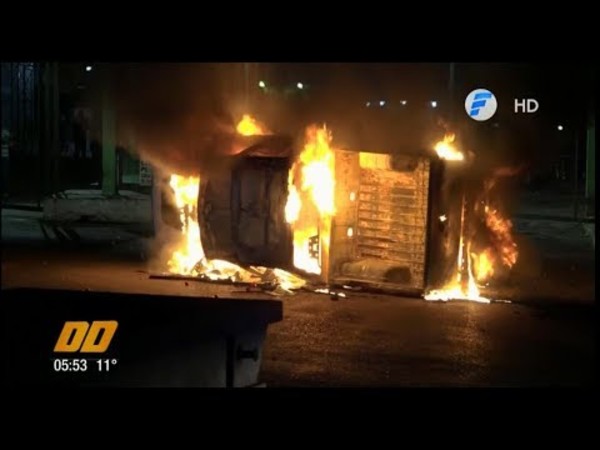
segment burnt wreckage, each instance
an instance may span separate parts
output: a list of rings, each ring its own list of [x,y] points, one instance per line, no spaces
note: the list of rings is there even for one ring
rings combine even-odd
[[[279,135],[253,136],[245,150],[230,158],[232,163],[201,177],[197,210],[202,244],[206,258],[225,260],[245,266],[262,266],[282,268],[300,275],[314,283],[335,286],[352,286],[421,295],[430,284],[439,282],[443,270],[430,270],[431,262],[442,259],[442,240],[449,239],[448,224],[435,221],[444,209],[440,189],[444,163],[436,155],[426,151],[409,153],[374,153],[333,149],[335,164],[335,214],[332,221],[329,246],[319,246],[319,235],[310,238],[310,254],[318,258],[322,273],[314,275],[294,267],[293,227],[286,222],[285,208],[288,197],[288,174],[298,152],[291,138]]]

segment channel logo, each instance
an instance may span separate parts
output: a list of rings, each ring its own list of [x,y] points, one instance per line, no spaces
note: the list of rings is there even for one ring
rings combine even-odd
[[[495,113],[497,109],[497,100],[493,93],[486,89],[480,88],[474,90],[467,95],[465,102],[465,109],[467,113],[473,120],[480,121],[485,121],[491,118]]]
[[[91,325],[85,321],[66,321],[54,348],[54,352],[67,352],[72,353],[76,352],[87,353],[104,353],[108,348],[112,340],[118,326],[118,321],[94,321]]]

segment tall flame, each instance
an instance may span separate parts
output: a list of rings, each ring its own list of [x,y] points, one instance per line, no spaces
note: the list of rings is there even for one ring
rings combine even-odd
[[[492,238],[492,244],[479,253],[471,251],[474,237],[470,236],[467,241],[465,230],[467,220],[472,214],[466,215],[466,198],[463,193],[460,223],[460,233],[458,253],[455,272],[450,281],[444,287],[427,292],[424,297],[427,300],[441,300],[445,301],[454,299],[467,300],[489,303],[489,299],[481,296],[477,282],[485,282],[494,276],[499,262],[510,269],[516,263],[518,256],[518,250],[511,233],[512,225],[511,221],[502,217],[498,210],[489,206],[489,193],[496,184],[498,176],[504,176],[516,173],[516,171],[503,168],[495,171],[493,177],[484,181],[479,199],[484,198],[472,204],[469,212],[480,213],[479,204],[485,205],[483,209],[485,225]],[[447,134],[444,139],[436,144],[434,148],[440,158],[459,161],[464,160],[464,154],[453,146],[455,138],[454,134]],[[447,220],[447,215],[442,215],[439,220],[443,222]]]
[[[332,137],[330,131],[325,127],[310,126],[306,131],[305,144],[303,150],[290,170],[288,181],[288,198],[285,209],[286,221],[292,225],[294,252],[294,266],[309,273],[322,274],[322,256],[328,252],[330,241],[332,218],[335,214],[335,197],[334,152],[330,145]]]
[[[264,135],[269,134],[268,129],[249,114],[244,114],[243,117],[238,124],[236,128],[237,132],[242,135],[247,136]]]
[[[182,233],[183,239],[179,246],[173,253],[168,263],[168,268],[171,273],[188,275],[192,273],[196,264],[204,258],[204,253],[200,238],[200,229],[197,219],[197,212],[196,208],[200,181],[200,177],[185,177],[174,174],[171,175],[169,185],[173,190],[175,197],[175,202],[180,212],[180,218],[182,225]]]
[[[460,233],[459,245],[455,273],[447,284],[443,288],[431,290],[424,295],[425,300],[436,301],[462,300],[466,300],[484,303],[490,303],[490,300],[481,295],[474,276],[470,254],[471,242],[465,242],[465,225],[466,200],[463,195],[461,212]]]
[[[334,192],[335,181],[334,176],[334,153],[330,146],[332,138],[331,134],[324,125],[322,128],[313,126],[308,128],[306,136],[306,142],[303,150],[299,157],[302,175],[302,181],[301,190],[310,192],[313,202],[322,216],[331,216],[335,215]]]
[[[488,303],[491,301],[481,295],[475,279],[471,254],[471,242],[465,239],[465,232],[467,216],[466,215],[466,207],[467,207],[465,195],[463,193],[460,220],[460,232],[458,252],[454,273],[448,283],[440,289],[435,289],[428,292],[423,296],[427,300],[439,300],[443,301],[454,300],[468,300],[484,303]],[[434,149],[441,159],[456,161],[464,161],[464,154],[454,146],[455,136],[453,133],[447,133],[442,140],[435,144]],[[444,215],[439,218],[443,223],[448,218]]]
[[[485,221],[488,228],[492,233],[496,245],[500,250],[502,263],[506,266],[510,268],[516,263],[518,256],[517,244],[514,242],[511,231],[512,227],[512,222],[508,219],[503,218],[497,209],[492,208],[486,205],[485,210]]]

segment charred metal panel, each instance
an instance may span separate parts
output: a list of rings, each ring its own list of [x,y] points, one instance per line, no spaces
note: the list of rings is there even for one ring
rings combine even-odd
[[[287,156],[290,150],[290,141],[279,137],[268,137],[262,144],[250,148],[232,159],[230,168],[220,173],[213,173],[201,179],[199,199],[199,220],[202,242],[206,256],[211,259],[217,258],[250,265],[290,267],[292,260],[292,237],[289,227],[285,221],[285,205],[287,198],[287,186],[290,161]]]
[[[232,234],[237,252],[237,257],[240,262],[248,264],[258,264],[272,266],[288,266],[292,258],[292,241],[289,227],[286,223],[284,214],[287,197],[287,185],[289,165],[287,158],[243,158],[238,163],[233,172],[232,187]]]
[[[394,156],[379,154],[338,151],[336,155],[336,199],[337,213],[333,229],[330,259],[330,280],[335,283],[357,282],[395,290],[418,291],[425,289],[425,272],[428,229],[430,159],[418,156]]]
[[[235,257],[236,251],[232,233],[231,186],[232,172],[228,170],[213,174],[209,177],[201,178],[198,206],[199,221],[203,248],[207,257],[211,259],[230,259]]]

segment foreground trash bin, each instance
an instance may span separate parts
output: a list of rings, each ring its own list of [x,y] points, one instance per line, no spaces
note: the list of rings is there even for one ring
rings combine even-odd
[[[263,346],[268,325],[282,319],[282,303],[275,300],[260,300],[192,297],[19,288],[2,290],[0,302],[3,319],[3,384],[10,385],[160,387],[246,387],[258,385]]]

